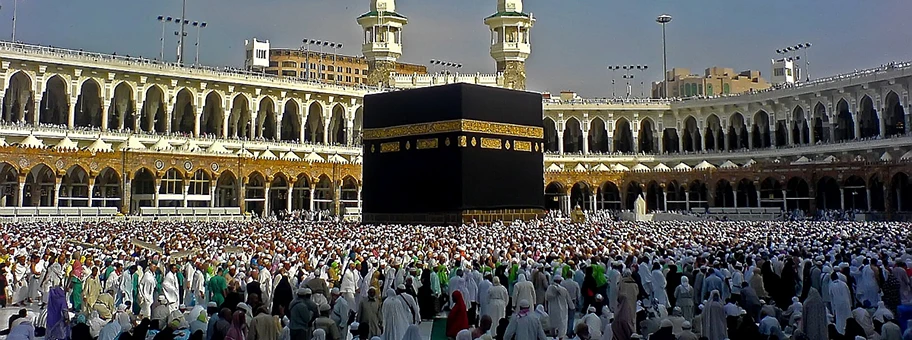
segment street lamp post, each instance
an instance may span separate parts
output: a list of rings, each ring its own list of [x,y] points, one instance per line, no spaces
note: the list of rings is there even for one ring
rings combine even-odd
[[[462,67],[462,64],[460,63],[446,61],[435,59],[431,59],[430,62],[431,65],[437,65],[443,67],[443,74],[448,75],[449,73],[448,67],[449,68],[453,68],[458,69]]]
[[[12,26],[11,39],[14,44],[16,41],[16,37],[15,39],[16,33],[16,23],[18,8],[18,0],[14,0],[14,9],[12,19]]]
[[[648,69],[648,65],[624,65],[620,66],[608,66],[608,70],[615,71],[619,70],[623,70],[622,78],[625,79],[626,91],[626,99],[630,98],[632,93],[631,80],[635,78],[634,71],[644,71]],[[643,92],[642,85],[641,86],[641,93]]]
[[[342,43],[338,43],[330,42],[329,46],[334,49],[333,50],[333,71],[337,73],[338,69],[336,69],[336,66],[337,50],[342,48],[343,44]],[[334,78],[334,83],[338,84],[340,80],[341,75],[335,73]]]
[[[162,25],[161,44],[161,48],[159,60],[164,61],[165,37],[165,29],[166,23],[172,22],[173,18],[169,16],[161,16],[161,15],[157,17],[157,19]]]
[[[666,24],[672,21],[672,16],[667,14],[663,14],[657,17],[656,22],[662,25],[663,56],[663,79],[664,97],[667,98],[668,96],[667,71],[667,56],[666,33]]]
[[[196,48],[195,64],[199,64],[200,39],[201,29],[207,27],[207,23],[203,22],[193,21],[191,25],[197,28],[197,39],[195,44]]]

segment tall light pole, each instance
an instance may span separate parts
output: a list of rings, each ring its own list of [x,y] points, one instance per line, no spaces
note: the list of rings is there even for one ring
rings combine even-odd
[[[182,4],[181,21],[179,22],[180,26],[178,46],[177,53],[177,63],[183,66],[184,44],[184,38],[186,35],[185,29],[187,24],[189,23],[189,20],[186,20],[186,6],[187,0],[183,0]]]
[[[11,40],[14,44],[16,41],[15,37],[16,33],[16,23],[18,4],[18,0],[14,0],[14,9],[12,19],[12,27]]]
[[[333,50],[333,71],[338,73],[335,65],[336,65],[337,50],[342,48],[343,44],[342,43],[338,43],[330,42],[329,46],[334,49]],[[333,82],[337,85],[340,80],[340,75],[336,74],[334,76],[334,80]]]
[[[634,71],[644,71],[648,69],[648,65],[624,65],[620,66],[608,66],[608,70],[615,71],[619,70],[623,70],[622,78],[625,79],[626,87],[626,98],[629,99],[632,93],[631,80],[635,78]],[[641,86],[641,88],[641,94],[643,91]]]
[[[199,53],[201,28],[203,28],[207,27],[207,23],[203,22],[193,21],[191,25],[197,28],[197,39],[195,44],[196,48],[195,64],[199,65]]]
[[[672,16],[667,14],[663,14],[657,17],[656,22],[662,25],[663,56],[663,79],[664,97],[668,99],[668,92],[667,69],[667,56],[666,33],[666,24],[672,21]]]
[[[162,61],[164,61],[165,38],[165,29],[166,23],[172,22],[173,18],[169,16],[158,16],[157,19],[162,24],[161,45],[160,57],[158,58]]]

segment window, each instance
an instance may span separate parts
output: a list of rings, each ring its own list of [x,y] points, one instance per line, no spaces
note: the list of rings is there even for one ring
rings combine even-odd
[[[278,70],[272,69],[274,70],[266,70],[265,73],[267,74],[274,75],[278,75]]]
[[[278,62],[276,61],[270,61],[269,63],[269,67],[278,67]]]
[[[293,68],[297,67],[297,63],[293,61],[283,61],[282,63],[282,67],[285,68]]]
[[[340,66],[336,68],[336,72],[342,73],[343,72],[343,68]]]
[[[351,76],[346,76],[345,78],[345,82],[351,83],[349,82],[353,81],[351,80]]]
[[[252,50],[248,50],[247,49],[246,54],[247,59],[252,59],[253,55],[253,51]]]
[[[708,96],[712,96],[714,95],[713,91],[713,87],[712,84],[707,84],[706,88],[706,92]]]
[[[267,51],[265,50],[256,50],[256,52],[257,58],[262,59],[268,58],[267,57]]]
[[[352,74],[352,68],[348,67],[347,67],[345,72],[350,74],[351,72]]]
[[[792,76],[792,70],[791,68],[787,68],[786,71],[787,76]]]
[[[783,76],[784,74],[784,68],[778,68],[774,69],[774,76]]]
[[[360,74],[360,70],[358,69],[354,69],[354,74],[356,75]]]
[[[307,68],[307,63],[301,63],[300,66],[300,68],[305,69]]]
[[[696,87],[697,85],[698,90],[698,94],[701,95],[703,95],[704,90],[702,86],[699,85],[701,84],[695,84]]]
[[[336,80],[338,81],[342,81],[342,77],[344,76],[341,75],[336,75]]]
[[[293,70],[282,70],[282,74],[283,76],[294,77],[297,75],[297,72]]]
[[[160,194],[183,194],[183,177],[176,171],[178,170],[172,168],[167,171],[161,181]]]
[[[316,73],[314,72],[310,72],[310,74],[309,78],[314,79],[312,78],[316,78]]]
[[[730,84],[726,84],[728,83],[724,84],[723,85],[723,94],[730,94]]]
[[[205,172],[198,170],[190,180],[189,187],[189,194],[194,195],[208,195],[210,190],[210,180]]]
[[[320,65],[320,69],[323,71],[326,71],[326,65]]]

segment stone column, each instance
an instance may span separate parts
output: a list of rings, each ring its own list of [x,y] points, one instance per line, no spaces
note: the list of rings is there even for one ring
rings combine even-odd
[[[724,136],[723,140],[724,150],[727,151],[731,151],[731,147],[730,136],[726,133]]]
[[[663,199],[663,210],[667,212],[668,210],[667,192],[663,189],[662,195]]]
[[[55,179],[54,190],[52,194],[53,196],[53,207],[59,207],[59,194],[61,186],[61,183],[62,177],[58,176]]]
[[[866,187],[866,205],[867,211],[871,211],[872,210],[871,193],[871,189]]]
[[[245,183],[247,179],[246,177],[240,177],[239,180],[237,198],[238,202],[238,206],[242,214],[246,212],[246,185]]]
[[[210,199],[210,203],[209,207],[212,208],[212,207],[216,207],[216,181],[212,181],[210,185],[209,191]]]
[[[18,185],[17,198],[16,206],[19,207],[23,207],[24,201],[24,189],[25,185],[24,181],[20,181]]]
[[[733,207],[738,207],[738,198],[739,194],[737,190],[734,187],[733,190]],[[723,193],[723,197],[724,199],[724,195]]]
[[[303,143],[305,142],[306,132],[306,121],[304,121],[304,116],[300,115],[299,116],[299,120],[303,122],[300,126],[299,131],[299,143]]]
[[[611,132],[606,132],[608,148],[609,153],[613,153],[615,150],[615,148],[613,136],[613,131],[609,131]]]
[[[590,210],[595,211],[597,210],[596,201],[596,194],[594,193],[593,192],[590,196]]]
[[[757,204],[758,204],[757,207],[762,207],[761,200],[761,193],[758,185],[755,185],[756,189],[757,188],[759,189],[755,191],[757,200],[758,201]]]
[[[159,207],[159,194],[161,186],[161,180],[159,179],[155,179],[155,190],[153,194],[153,207]]]
[[[224,109],[224,113],[222,125],[222,138],[228,138],[229,130],[229,120],[231,112],[231,110],[229,109]]]
[[[680,133],[677,135],[678,143],[678,153],[684,153],[684,146],[683,135],[684,134]]]
[[[333,195],[333,206],[334,212],[336,216],[341,216],[344,214],[341,210],[341,188],[342,184],[341,181],[339,183],[335,184],[333,190],[334,190]]]
[[[819,138],[819,136],[815,136],[815,128],[813,125],[813,121],[809,121],[807,122],[808,130],[808,139],[809,145],[811,145],[815,144],[815,138]]]
[[[200,136],[201,126],[201,119],[203,112],[202,108],[197,108],[197,109],[194,115],[194,126],[193,135],[194,137],[198,137]]]
[[[311,211],[313,211],[315,207],[315,201],[314,203],[315,193],[315,188],[316,188],[315,184],[311,184],[310,187],[309,196],[310,194],[309,209]]]
[[[854,140],[856,140],[860,139],[861,133],[861,127],[860,120],[861,122],[860,116],[858,112],[851,114],[854,124]]]
[[[362,206],[362,200],[361,195],[362,187],[359,185],[357,189],[358,197],[357,196],[358,201],[357,203],[357,207],[360,213]]]
[[[122,214],[127,215],[131,212],[130,211],[132,200],[132,194],[131,179],[128,177],[126,177],[124,188],[122,188],[122,192],[120,204],[120,210]]]
[[[786,127],[787,143],[789,146],[793,146],[795,144],[793,130],[793,123],[791,120],[787,120],[786,123]],[[800,123],[796,125],[799,126],[799,133],[803,135],[803,129],[800,128]],[[799,145],[801,141],[801,135],[799,135]]]
[[[784,211],[788,211],[787,198],[787,192],[784,188],[782,191],[783,203],[783,209]]]
[[[164,122],[165,133],[167,134],[171,132],[172,128],[172,121],[175,104],[172,100],[166,103],[164,115],[165,123]]]
[[[94,178],[90,177],[88,187],[88,196],[87,207],[92,207],[93,200],[94,182]]]
[[[754,141],[752,137],[753,137],[753,129],[751,129],[747,131],[748,143],[748,149],[751,150],[754,148]]]
[[[685,207],[686,211],[690,211],[691,210],[690,205],[689,195],[689,191],[685,191]]]
[[[189,184],[189,180],[184,180],[183,193],[182,191],[183,196],[182,201],[182,206],[186,208],[188,205]]]
[[[75,124],[75,106],[77,101],[77,97],[72,97],[71,95],[68,108],[67,125],[68,129],[72,130],[74,128]]]
[[[885,135],[886,123],[883,114],[884,111],[885,113],[886,108],[879,108],[881,109],[876,112],[879,122],[879,137],[884,139]]]
[[[840,197],[840,208],[841,210],[845,210],[845,200],[844,189],[840,187],[839,189]]]
[[[264,217],[270,215],[270,202],[271,198],[270,194],[271,186],[271,181],[267,181],[264,186],[264,200],[263,211],[262,216]]]
[[[699,136],[700,146],[700,151],[705,151],[706,149],[706,140],[705,136],[704,136],[697,131],[695,132],[694,133],[694,138],[698,138],[696,137]]]
[[[104,101],[100,106],[101,112],[101,131],[107,131],[109,127],[108,126],[108,119],[109,121],[108,113],[109,109],[107,104],[106,106]],[[110,100],[109,100],[105,102],[110,102]]]
[[[288,189],[286,189],[286,212],[291,213],[293,209],[293,204],[292,206],[293,201],[292,198],[293,187],[290,183]]]
[[[582,146],[583,150],[583,154],[588,155],[589,153],[589,142],[588,140],[589,130],[583,130],[583,136],[582,140],[583,144]]]
[[[558,131],[557,135],[558,143],[558,151],[560,155],[563,155],[564,153],[564,145],[563,141],[564,131],[563,129],[559,131]]]
[[[664,130],[660,132],[660,131],[655,129],[654,134],[659,137],[656,137],[656,141],[657,148],[656,152],[657,154],[661,154],[665,152],[664,143]]]

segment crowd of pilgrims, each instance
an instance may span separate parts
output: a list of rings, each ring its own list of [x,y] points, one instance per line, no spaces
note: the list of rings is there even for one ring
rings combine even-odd
[[[411,339],[427,338],[418,327],[423,322],[445,319],[445,334],[452,339],[772,339],[912,339],[912,330],[900,320],[905,304],[912,303],[910,224],[879,222],[591,222],[579,224],[549,219],[508,225],[441,227],[263,220],[243,222],[164,223],[160,222],[55,223],[16,223],[0,225],[0,303],[14,312],[4,332],[9,340],[55,339],[144,340]]]

